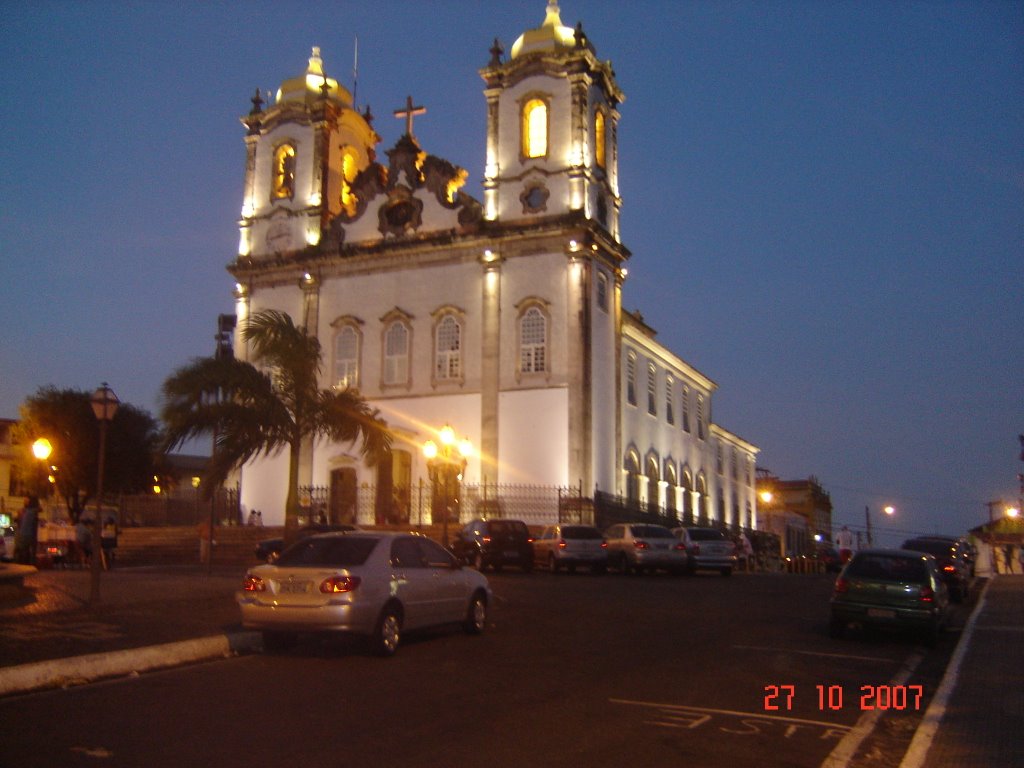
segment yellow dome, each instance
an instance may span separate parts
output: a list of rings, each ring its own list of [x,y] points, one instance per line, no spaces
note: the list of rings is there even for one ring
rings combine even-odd
[[[322,88],[326,79],[328,89],[328,98],[349,107],[352,107],[352,97],[350,92],[333,78],[325,77],[319,47],[313,47],[307,70],[300,76],[286,80],[277,91],[276,102],[289,101],[315,101],[323,96]]]
[[[574,49],[576,45],[574,30],[562,24],[557,0],[548,0],[545,20],[540,27],[524,32],[513,45],[511,51],[511,58],[514,59],[520,56],[535,53],[561,52]]]

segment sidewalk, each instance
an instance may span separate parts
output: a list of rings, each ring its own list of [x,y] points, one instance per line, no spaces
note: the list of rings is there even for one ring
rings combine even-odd
[[[0,603],[0,696],[31,690],[135,672],[229,654],[255,645],[255,636],[241,630],[234,592],[242,583],[244,567],[216,567],[208,574],[205,565],[117,568],[101,573],[99,607],[93,611],[88,605],[91,583],[90,570],[42,570],[25,578],[28,598]]]

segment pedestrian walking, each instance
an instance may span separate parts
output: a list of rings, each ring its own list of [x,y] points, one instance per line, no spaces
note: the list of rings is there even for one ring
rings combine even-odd
[[[15,561],[22,564],[35,565],[38,536],[39,515],[40,511],[39,501],[36,496],[28,496],[24,502],[15,536]]]
[[[840,562],[843,564],[847,563],[852,555],[854,544],[853,534],[849,530],[847,526],[843,525],[839,533],[836,537],[836,544],[839,554]]]
[[[250,510],[247,522],[247,526],[255,526],[257,521],[256,510]]]

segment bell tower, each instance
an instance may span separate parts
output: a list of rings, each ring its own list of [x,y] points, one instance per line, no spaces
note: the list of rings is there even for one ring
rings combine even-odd
[[[620,200],[617,167],[617,144],[618,106],[624,99],[609,62],[601,62],[579,23],[574,29],[562,24],[557,0],[549,0],[542,26],[524,32],[513,45],[506,60],[498,40],[492,49],[489,64],[479,72],[485,82],[488,128],[484,188],[485,218],[506,221],[576,213],[599,224],[619,242]]]
[[[251,111],[240,120],[248,128],[246,137],[247,155],[244,196],[240,222],[239,257],[269,257],[300,250],[319,243],[331,219],[343,212],[353,213],[356,203],[352,187],[355,177],[375,159],[375,145],[381,140],[371,126],[372,115],[356,111],[350,91],[325,74],[319,48],[314,47],[305,72],[283,82],[269,105],[257,89]]]

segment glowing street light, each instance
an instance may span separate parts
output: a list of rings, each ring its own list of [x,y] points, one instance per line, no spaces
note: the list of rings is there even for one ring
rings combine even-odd
[[[442,544],[447,547],[448,543],[448,524],[452,504],[458,497],[458,484],[462,479],[468,460],[473,451],[472,443],[467,439],[457,439],[455,432],[447,423],[438,433],[439,444],[432,440],[427,440],[422,447],[424,456],[427,460],[429,475],[432,485],[432,502],[440,500],[443,526],[442,531]],[[432,510],[436,506],[432,503]]]

